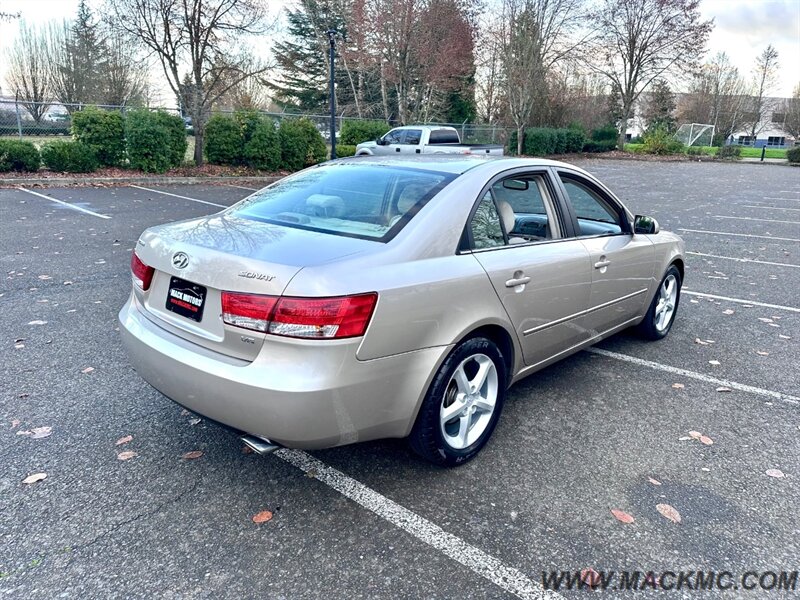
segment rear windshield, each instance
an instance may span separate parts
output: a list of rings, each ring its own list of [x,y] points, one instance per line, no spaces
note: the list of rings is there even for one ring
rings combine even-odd
[[[327,165],[305,171],[280,181],[233,206],[227,213],[240,217],[292,227],[351,237],[387,241],[399,232],[424,204],[454,178],[454,175],[406,168],[349,163]]]

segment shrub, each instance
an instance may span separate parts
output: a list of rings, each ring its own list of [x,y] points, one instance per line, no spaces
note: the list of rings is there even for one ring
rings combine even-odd
[[[281,167],[292,172],[323,161],[327,158],[328,151],[324,140],[312,121],[306,118],[282,120],[279,130],[279,135],[281,151]]]
[[[44,144],[41,150],[42,161],[48,169],[58,172],[87,173],[95,171],[98,167],[99,163],[96,153],[92,147],[80,141],[62,141],[58,140]]]
[[[659,127],[645,134],[643,140],[643,152],[648,154],[665,155],[678,154],[684,152],[685,146],[673,137],[666,129]]]
[[[354,156],[356,151],[356,146],[352,145],[344,144],[337,144],[336,148],[337,154],[337,158],[342,158],[347,157]]]
[[[726,145],[721,147],[717,150],[716,157],[717,159],[721,159],[738,160],[741,156],[741,146],[735,145]]]
[[[589,140],[584,143],[582,151],[588,153],[596,153],[607,152],[615,150],[617,146],[616,140],[603,140],[599,141]]]
[[[281,150],[278,132],[273,121],[256,115],[257,119],[249,122],[243,130],[243,137],[248,139],[244,144],[243,157],[246,164],[252,168],[261,170],[276,171],[281,167]]]
[[[786,155],[787,158],[790,163],[800,163],[800,146],[787,150]]]
[[[574,153],[581,152],[586,141],[584,132],[575,128],[571,128],[565,131],[566,137],[566,145],[565,152],[570,153]]]
[[[339,136],[339,141],[344,145],[356,145],[363,142],[372,141],[382,136],[390,130],[390,126],[382,121],[373,121],[347,120],[342,124]]]
[[[545,155],[555,153],[556,141],[556,137],[555,130],[544,128],[530,128],[525,130],[525,136],[523,148],[526,155]]]
[[[687,155],[692,156],[700,156],[704,154],[705,154],[702,147],[696,146],[691,146],[686,149],[686,151]]]
[[[38,170],[41,162],[41,157],[37,148],[30,142],[14,140],[0,140],[0,172],[17,171],[23,171],[34,172]]]
[[[162,111],[153,112],[146,109],[140,109],[129,112],[126,117],[126,136],[129,164],[133,168],[148,172],[162,172],[179,165],[183,162],[186,149],[186,143],[183,122],[180,118],[168,114]]]
[[[179,166],[184,163],[188,145],[186,128],[183,120],[180,116],[160,110],[154,113],[158,122],[164,128],[167,138],[167,142],[169,149],[169,162],[170,168]]]
[[[611,124],[606,125],[592,131],[590,136],[592,141],[612,141],[616,143],[619,137],[619,133],[615,125]]]
[[[237,165],[242,163],[243,155],[243,142],[240,123],[235,117],[224,115],[214,115],[209,119],[205,129],[205,152],[209,163],[223,165]]]
[[[125,155],[125,129],[123,116],[120,112],[102,110],[92,107],[88,107],[72,115],[72,131],[76,139],[92,147],[96,153],[100,164],[106,166],[117,166],[122,163]]]

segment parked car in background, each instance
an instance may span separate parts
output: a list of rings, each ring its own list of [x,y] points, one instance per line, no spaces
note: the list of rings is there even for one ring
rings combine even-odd
[[[356,150],[356,156],[379,155],[377,156],[419,154],[474,154],[502,156],[504,152],[503,145],[473,144],[462,144],[457,130],[452,127],[420,125],[394,128],[377,140],[358,144]]]
[[[133,291],[119,315],[123,343],[135,368],[147,382],[186,408],[233,428],[259,453],[283,446],[314,449],[388,437],[408,438],[415,451],[434,463],[450,466],[472,459],[486,443],[499,420],[508,387],[532,373],[628,327],[637,326],[643,336],[654,341],[667,335],[674,322],[684,273],[683,242],[677,235],[661,231],[653,218],[634,215],[594,177],[572,165],[539,159],[426,156],[353,158],[324,163],[287,177],[215,215],[152,227],[141,235],[132,254]]]

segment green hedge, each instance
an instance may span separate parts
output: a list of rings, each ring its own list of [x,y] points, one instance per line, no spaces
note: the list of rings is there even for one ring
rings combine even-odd
[[[14,140],[0,140],[0,172],[17,171],[23,171],[34,172],[38,170],[41,162],[41,157],[37,148],[30,142]]]
[[[523,150],[524,155],[534,155],[538,156],[579,152],[583,149],[585,138],[584,133],[577,129],[529,128],[525,131]],[[509,153],[516,154],[517,144],[517,132],[513,131],[509,140]]]
[[[205,152],[209,163],[223,165],[236,165],[241,164],[243,156],[243,142],[240,123],[234,117],[226,115],[214,115],[209,119],[205,129]]]
[[[147,172],[157,172],[162,173],[183,163],[187,145],[184,126],[181,118],[162,111],[151,111],[147,109],[138,109],[129,112],[126,116],[126,138],[129,167]]]
[[[57,172],[86,173],[95,171],[100,166],[96,153],[92,147],[80,141],[58,141],[46,142],[41,149],[42,161],[49,170]]]
[[[800,146],[798,146],[787,150],[786,155],[787,158],[790,163],[800,163]]]
[[[618,143],[614,140],[604,140],[600,141],[590,140],[585,142],[582,151],[588,153],[599,153],[612,151],[616,149]]]
[[[337,158],[342,158],[347,157],[354,156],[356,151],[356,145],[340,144],[337,143],[336,150],[337,154]]]
[[[346,120],[342,125],[339,134],[339,140],[341,144],[355,146],[360,143],[368,141],[373,141],[387,133],[392,128],[383,121],[371,120],[373,121],[351,120]]]
[[[273,120],[266,118],[259,118],[258,121],[252,123],[252,128],[249,132],[249,139],[244,143],[243,154],[244,162],[251,168],[268,171],[276,171],[281,168],[281,151],[278,131]]]
[[[324,139],[312,121],[306,118],[286,119],[282,121],[279,130],[282,164],[282,168],[291,171],[296,171],[323,161],[327,159],[328,151]]]
[[[276,171],[282,167],[280,139],[273,121],[260,115],[256,110],[238,111],[232,115],[216,115],[211,118],[206,126],[206,155],[210,163],[235,166],[246,165],[254,169]]]
[[[101,110],[93,107],[88,107],[72,115],[72,131],[75,139],[92,147],[95,151],[100,164],[104,166],[119,166],[125,158],[125,123],[121,112]]]

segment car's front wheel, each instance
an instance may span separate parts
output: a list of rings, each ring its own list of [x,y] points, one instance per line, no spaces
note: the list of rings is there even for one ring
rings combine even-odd
[[[640,334],[648,340],[658,340],[664,338],[669,332],[674,322],[678,307],[682,282],[681,273],[675,265],[671,265],[666,272],[644,319],[638,327]]]
[[[486,443],[494,430],[502,409],[506,391],[507,371],[504,359],[497,345],[487,338],[475,337],[463,342],[456,347],[439,368],[424,399],[409,439],[410,444],[414,451],[431,462],[445,466],[453,466],[465,463],[476,455]]]

